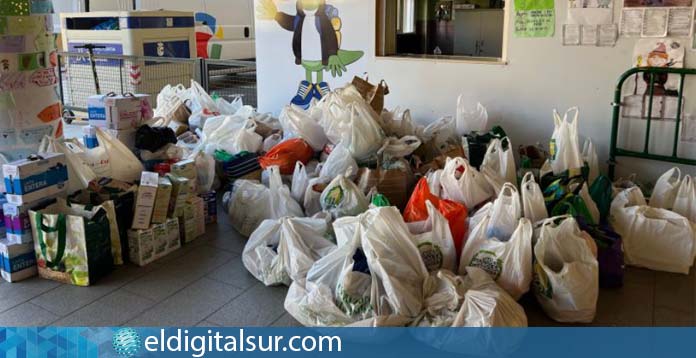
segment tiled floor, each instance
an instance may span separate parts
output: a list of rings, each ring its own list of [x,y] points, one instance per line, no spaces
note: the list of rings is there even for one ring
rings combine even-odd
[[[284,311],[283,304],[287,288],[266,288],[246,272],[240,260],[245,241],[231,227],[221,214],[221,221],[217,226],[209,227],[206,236],[162,260],[144,268],[129,266],[119,268],[94,286],[86,288],[75,287],[37,278],[13,284],[0,280],[0,326],[37,326],[48,325],[81,326],[274,326],[290,326],[299,324]],[[680,326],[696,324],[696,275],[677,275],[632,268],[627,268],[625,288],[615,290],[601,290],[597,311],[597,317],[593,325],[608,326]],[[522,299],[531,326],[559,325],[546,317],[532,297],[528,296]]]

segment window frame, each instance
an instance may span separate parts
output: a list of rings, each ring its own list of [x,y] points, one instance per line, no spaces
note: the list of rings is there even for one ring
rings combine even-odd
[[[400,20],[397,12],[396,20],[397,24],[393,24],[394,20],[386,18],[387,11],[398,11],[396,6],[390,9],[388,2],[391,0],[375,0],[376,7],[375,12],[375,60],[423,61],[430,62],[449,62],[496,65],[508,65],[508,60],[509,34],[513,0],[506,0],[503,9],[503,33],[501,57],[480,57],[456,55],[444,55],[424,54],[420,55],[392,54],[386,54],[396,51],[396,34],[402,34],[397,29]],[[393,28],[393,39],[388,38],[391,34],[386,33],[388,28]],[[397,0],[394,5],[400,4],[401,0]]]

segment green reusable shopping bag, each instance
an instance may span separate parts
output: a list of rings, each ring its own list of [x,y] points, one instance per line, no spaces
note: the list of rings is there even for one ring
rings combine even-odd
[[[569,215],[575,217],[580,217],[587,223],[591,225],[596,225],[589,210],[584,200],[580,196],[576,195],[569,195],[556,204],[553,208],[551,212],[551,217],[561,216],[565,215]]]
[[[590,195],[598,207],[600,214],[600,223],[606,223],[608,219],[612,201],[612,182],[607,176],[600,175],[591,186],[589,190],[590,191]]]
[[[86,211],[94,210],[92,215],[81,216],[67,208],[64,203],[58,203],[36,212],[32,211],[30,216],[35,239],[35,247],[40,277],[78,286],[88,286],[111,271],[113,263],[113,259],[111,251],[111,226],[105,210],[101,208],[93,209],[85,207]]]

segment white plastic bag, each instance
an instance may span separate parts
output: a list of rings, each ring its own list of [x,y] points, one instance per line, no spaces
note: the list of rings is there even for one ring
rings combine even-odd
[[[236,180],[233,189],[228,205],[228,212],[232,226],[242,235],[246,237],[252,234],[263,221],[270,218],[270,209],[269,205],[270,195],[268,188],[257,182],[246,180]]]
[[[506,242],[512,237],[518,226],[519,221],[522,216],[522,210],[519,193],[515,187],[510,183],[506,183],[500,193],[497,199],[494,201],[489,214],[491,219],[486,230],[487,237],[494,237],[501,241]]]
[[[456,269],[456,250],[447,219],[438,211],[430,201],[426,201],[426,205],[428,212],[428,219],[421,222],[407,223],[408,227],[419,250],[424,263],[429,272],[436,272],[443,269],[454,272]]]
[[[478,132],[482,133],[487,131],[488,125],[488,114],[486,108],[480,103],[475,104],[469,103],[463,93],[458,98],[456,120],[456,124],[457,134],[460,136],[468,135],[472,132]]]
[[[98,178],[92,170],[83,160],[79,155],[71,150],[60,140],[49,136],[45,136],[42,141],[38,149],[39,154],[46,153],[60,153],[64,154],[67,162],[68,172],[68,193],[71,194],[80,190],[86,189],[91,181]],[[63,140],[66,142],[76,142],[69,140]]]
[[[234,115],[244,106],[243,101],[241,97],[237,96],[232,102],[229,102],[222,97],[216,98],[215,103],[221,115]]]
[[[651,207],[666,209],[672,209],[678,191],[681,185],[681,180],[682,176],[679,167],[674,167],[661,176],[657,181],[654,188],[649,202]]]
[[[417,249],[412,241],[407,227],[397,209],[391,207],[372,209],[357,217],[347,217],[337,220],[334,224],[338,247],[316,262],[309,271],[305,284],[295,280],[291,286],[285,301],[285,309],[304,326],[343,326],[375,317],[396,317],[413,319],[421,312],[423,305],[423,286],[428,274]]]
[[[358,170],[358,165],[351,155],[349,150],[341,143],[335,146],[331,153],[323,164],[319,176],[328,180],[335,178],[340,175],[342,175],[349,179],[353,180],[357,174]]]
[[[259,152],[263,144],[263,137],[256,133],[257,123],[252,119],[248,119],[242,128],[232,133],[228,136],[218,135],[208,143],[213,145],[215,149],[219,149],[224,150],[233,155],[246,151],[246,152],[255,153]]]
[[[283,136],[279,133],[274,133],[276,134],[272,134],[265,139],[263,143],[262,150],[264,152],[268,152],[274,147],[279,144],[283,141]]]
[[[515,230],[508,240],[502,240],[487,233],[487,228],[493,224],[494,219],[490,216],[486,216],[476,227],[472,228],[460,259],[459,273],[464,276],[467,267],[477,267],[485,271],[504,289],[516,300],[520,299],[529,290],[532,279],[532,242],[533,228],[531,222],[525,218],[517,220]]]
[[[191,87],[184,93],[180,95],[185,98],[185,102],[189,107],[192,114],[189,120],[189,127],[194,130],[205,127],[206,119],[220,115],[220,111],[216,103],[200,84],[194,80],[191,80]]]
[[[195,161],[196,171],[197,177],[196,175],[198,194],[202,194],[209,193],[213,188],[216,177],[216,164],[215,159],[211,155],[199,150],[193,153],[189,158]]]
[[[329,212],[334,218],[338,218],[346,216],[356,216],[368,210],[369,203],[363,192],[358,188],[356,184],[346,178],[341,174],[328,185],[321,195],[320,200],[322,210]]]
[[[528,218],[533,224],[541,220],[548,218],[548,213],[546,208],[543,194],[538,183],[536,183],[533,173],[527,172],[523,178],[521,184],[521,194],[523,206],[524,217]]]
[[[579,110],[576,106],[566,112],[562,120],[558,112],[554,110],[554,118],[555,128],[549,148],[551,157],[550,162],[554,174],[558,175],[567,170],[580,170],[584,165],[581,150],[579,145],[578,130],[577,128],[578,124]],[[575,110],[574,118],[569,122],[569,114]]]
[[[323,150],[328,141],[323,129],[316,120],[312,118],[309,114],[302,109],[293,105],[287,105],[282,111],[279,117],[286,139],[298,137],[306,141],[315,151],[319,151]]]
[[[464,204],[468,208],[474,208],[480,204],[491,198],[492,194],[489,185],[483,175],[474,168],[469,165],[468,161],[462,158],[448,158],[441,177],[442,192],[443,198],[455,201]]]
[[[403,158],[410,155],[420,147],[422,142],[417,136],[406,136],[405,137],[399,138],[393,137],[387,138],[383,146],[378,152],[378,154],[383,155],[384,158],[391,158],[396,159]]]
[[[486,169],[490,170],[490,173],[496,173],[503,181],[503,183],[510,183],[515,186],[517,182],[517,173],[512,145],[508,137],[501,139],[494,139],[490,142],[481,167],[482,172]],[[507,141],[508,145],[507,150],[503,146],[503,141]]]
[[[96,148],[103,148],[109,159],[110,173],[111,178],[131,183],[139,180],[144,169],[140,161],[130,149],[117,139],[112,136],[101,129],[97,127],[97,138],[100,145]],[[90,152],[94,150],[91,148]]]
[[[307,172],[306,167],[302,162],[298,161],[295,166],[291,183],[291,196],[298,202],[302,202],[309,183],[310,176]]]
[[[463,303],[452,325],[454,327],[528,327],[527,318],[524,309],[500,287],[496,284],[493,280],[485,271],[472,267],[466,268],[466,278],[464,284],[468,289],[465,294]]]
[[[441,169],[436,171],[427,173],[426,177],[431,194],[432,194],[438,197],[441,197],[442,188],[441,183],[441,179],[443,171]]]
[[[599,272],[597,260],[586,243],[576,222],[572,217],[564,216],[545,220],[539,230],[539,237],[534,250],[536,259],[534,271],[534,286],[535,296],[545,312],[553,319],[559,322],[574,322],[587,323],[592,322],[595,316],[599,287]]]
[[[321,199],[323,190],[319,189],[328,183],[328,179],[319,177],[309,179],[304,195],[303,202],[303,206],[305,210],[305,214],[308,216],[312,216],[322,211],[322,206]]]
[[[269,188],[259,183],[246,180],[236,180],[228,206],[228,210],[232,226],[241,234],[247,237],[253,233],[265,219],[278,219],[284,217],[305,217],[300,205],[292,197],[289,189],[283,184],[278,166],[273,166],[268,169],[269,175]]]
[[[327,254],[335,248],[335,244],[327,239],[328,225],[327,221],[323,219],[307,218],[285,218],[264,221],[251,236],[244,249],[242,256],[243,263],[249,272],[266,286],[281,285],[290,285],[291,281],[304,280],[308,271],[314,262]]]
[[[612,203],[610,221],[616,232],[622,236],[626,264],[661,271],[688,274],[693,263],[696,249],[692,225],[688,219],[676,213],[663,209],[648,207],[645,202],[639,188],[635,187],[620,192]]]
[[[418,128],[416,135],[424,142],[433,141],[433,143],[436,147],[440,147],[446,143],[454,140],[458,141],[456,133],[456,128],[455,119],[450,116],[439,119],[429,124],[425,127]]]
[[[382,126],[386,134],[386,135],[400,138],[406,136],[410,136],[415,135],[418,131],[419,126],[415,124],[408,109],[403,111],[398,107],[392,111],[383,111],[381,116]]]
[[[589,169],[588,182],[591,185],[596,179],[600,174],[599,165],[599,161],[597,153],[594,144],[589,138],[584,142],[582,154],[584,162],[588,165]]]
[[[683,216],[690,220],[692,223],[696,223],[696,188],[690,175],[686,175],[682,180],[674,201],[673,210],[674,212]]]
[[[304,213],[300,205],[291,196],[289,188],[285,185],[283,183],[279,167],[277,166],[272,166],[268,168],[269,174],[269,194],[270,215],[269,219],[278,219],[284,217],[304,217]]]

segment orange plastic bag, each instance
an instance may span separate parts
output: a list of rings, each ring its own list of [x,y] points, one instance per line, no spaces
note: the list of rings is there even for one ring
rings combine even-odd
[[[468,210],[464,205],[448,200],[441,199],[430,192],[426,178],[422,178],[417,185],[404,212],[404,218],[406,222],[418,222],[428,220],[428,213],[426,203],[429,200],[448,221],[449,225],[456,248],[458,257],[463,248],[468,229],[467,221],[468,215]]]
[[[266,155],[259,159],[260,164],[263,169],[273,166],[280,166],[280,173],[284,175],[292,175],[294,171],[296,163],[299,161],[306,165],[311,160],[315,153],[311,146],[306,141],[296,138],[282,142],[271,149]]]

